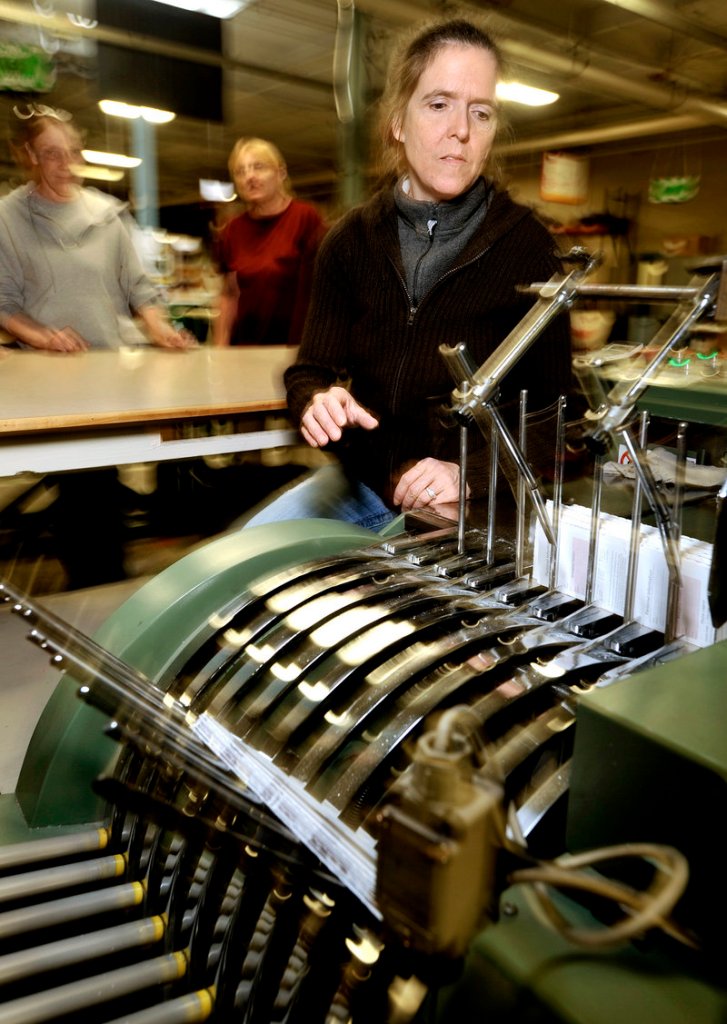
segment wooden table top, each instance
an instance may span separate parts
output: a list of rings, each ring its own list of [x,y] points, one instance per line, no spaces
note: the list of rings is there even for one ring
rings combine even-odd
[[[113,351],[90,351],[71,355],[0,347],[0,435],[114,426],[279,410],[286,408],[282,373],[295,359],[295,349],[287,346],[236,347],[222,348],[204,346],[185,351],[138,347]]]

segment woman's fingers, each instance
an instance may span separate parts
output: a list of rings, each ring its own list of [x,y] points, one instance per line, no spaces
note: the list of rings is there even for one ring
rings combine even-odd
[[[348,426],[359,426],[365,429],[373,429],[378,426],[378,420],[354,399],[344,388],[334,387],[314,395],[301,420],[301,431],[307,443],[314,447],[322,447],[330,441],[338,441],[342,436],[344,428]]]
[[[439,503],[449,503],[457,500],[459,495],[459,468],[457,464],[444,462],[430,457],[422,460],[401,476],[394,493],[394,504],[405,510],[424,507]]]

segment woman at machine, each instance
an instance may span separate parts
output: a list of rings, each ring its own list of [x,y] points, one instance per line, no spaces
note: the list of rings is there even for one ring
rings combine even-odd
[[[217,257],[223,280],[219,311],[213,327],[214,344],[222,345],[298,344],[309,300],[314,258],[325,231],[325,224],[314,206],[293,198],[285,162],[279,150],[268,140],[242,137],[233,147],[229,160],[229,168],[239,195],[246,205],[245,211],[224,225],[217,242]]]
[[[319,252],[309,313],[297,360],[285,375],[289,408],[308,445],[335,450],[341,464],[324,467],[248,519],[248,525],[274,520],[318,516],[343,519],[377,530],[397,512],[458,500],[459,491],[458,432],[444,427],[440,413],[452,390],[450,375],[438,351],[440,345],[463,342],[480,365],[520,320],[531,303],[516,291],[518,285],[547,279],[560,268],[550,236],[530,210],[513,202],[488,168],[498,123],[496,87],[503,61],[491,36],[471,20],[448,20],[423,28],[395,54],[383,103],[383,137],[389,173],[383,187],[364,205],[349,212],[328,234]],[[502,398],[507,400],[527,388],[530,409],[545,407],[570,386],[570,348],[567,318],[559,319],[545,332],[506,380]],[[470,496],[484,490],[484,458],[471,458],[467,484]]]
[[[31,106],[26,113],[15,108],[20,132],[13,145],[16,156],[31,180],[0,201],[0,324],[12,337],[33,348],[70,352],[94,348],[118,348],[122,343],[147,341],[164,348],[186,348],[195,341],[189,333],[176,331],[166,319],[159,294],[144,272],[123,217],[126,207],[106,194],[79,186],[78,167],[83,163],[80,138],[68,115],[42,106],[39,113]],[[142,320],[145,336],[135,327],[134,313]]]

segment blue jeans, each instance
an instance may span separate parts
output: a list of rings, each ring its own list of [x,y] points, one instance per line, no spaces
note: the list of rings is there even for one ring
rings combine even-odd
[[[315,518],[333,519],[352,523],[375,532],[394,520],[395,516],[374,491],[359,482],[349,480],[338,466],[331,464],[309,474],[301,481],[295,483],[261,506],[237,521],[233,528],[287,520]]]

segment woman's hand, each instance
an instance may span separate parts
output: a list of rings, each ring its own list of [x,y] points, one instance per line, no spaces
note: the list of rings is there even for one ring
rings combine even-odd
[[[86,351],[89,347],[88,342],[71,327],[67,326],[60,328],[45,325],[33,319],[24,313],[19,312],[5,318],[3,326],[9,335],[34,348],[40,350],[68,353]]]
[[[325,391],[316,393],[308,404],[302,416],[300,429],[305,440],[312,447],[322,447],[331,441],[339,441],[345,427],[357,426],[370,431],[378,426],[378,420],[354,399],[344,387],[334,386]]]
[[[460,468],[457,463],[446,462],[428,457],[417,463],[400,477],[393,496],[393,503],[404,511],[425,507],[441,503],[450,503],[459,501]]]
[[[61,329],[48,328],[44,331],[45,336],[40,344],[35,347],[52,351],[65,352],[73,352],[86,351],[89,347],[88,343],[74,330],[68,326]]]
[[[141,317],[152,345],[163,348],[170,349],[186,350],[197,345],[197,340],[191,332],[184,330],[178,331],[168,321],[158,306],[147,306],[139,308],[138,312]]]
[[[193,347],[197,346],[197,339],[192,333],[184,329],[178,331],[170,325],[166,325],[150,336],[153,345],[163,348],[172,349],[180,349],[184,350]]]

